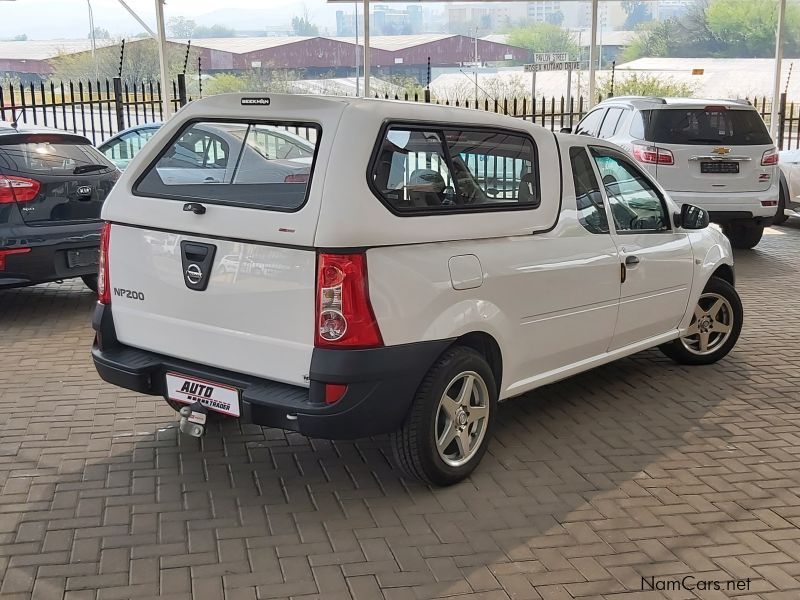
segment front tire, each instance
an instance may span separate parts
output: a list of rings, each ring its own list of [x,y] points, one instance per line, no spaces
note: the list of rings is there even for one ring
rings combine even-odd
[[[753,222],[732,222],[723,227],[723,232],[730,241],[733,247],[739,249],[752,249],[759,243],[763,235],[764,230],[764,226]]]
[[[95,293],[97,293],[98,289],[98,274],[91,274],[89,275],[84,275],[80,277],[84,283],[89,289]]]
[[[714,363],[726,356],[736,344],[741,331],[743,320],[743,310],[740,298],[734,287],[726,281],[717,277],[711,277],[696,305],[690,326],[682,337],[658,347],[664,354],[681,364],[694,365],[704,365]]]
[[[485,453],[491,436],[497,404],[497,387],[493,373],[485,358],[471,347],[456,346],[446,350],[429,371],[418,389],[410,410],[400,430],[390,435],[396,462],[407,475],[433,485],[446,486],[462,481],[475,469]]]

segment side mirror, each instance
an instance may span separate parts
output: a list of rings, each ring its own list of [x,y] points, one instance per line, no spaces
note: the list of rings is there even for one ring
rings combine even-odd
[[[690,230],[697,230],[706,228],[709,224],[710,220],[709,214],[705,209],[689,204],[684,204],[681,208],[681,212],[674,215],[675,226]]]
[[[564,133],[568,134],[572,133],[572,128],[570,127],[563,127],[560,129],[560,133]]]

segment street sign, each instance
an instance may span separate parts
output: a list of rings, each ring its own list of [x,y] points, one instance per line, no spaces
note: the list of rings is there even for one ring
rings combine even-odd
[[[528,64],[524,65],[524,72],[530,72],[554,71],[573,70],[581,69],[581,61],[560,61],[558,62],[538,63]]]
[[[569,57],[567,52],[548,52],[544,53],[534,53],[534,63],[540,63],[563,62],[569,61]]]

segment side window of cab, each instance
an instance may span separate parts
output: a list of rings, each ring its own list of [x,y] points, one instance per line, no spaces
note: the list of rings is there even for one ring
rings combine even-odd
[[[574,185],[575,189],[578,218],[581,225],[588,231],[595,234],[609,234],[609,226],[604,202],[598,181],[592,166],[591,160],[585,147],[575,146],[569,150]]]

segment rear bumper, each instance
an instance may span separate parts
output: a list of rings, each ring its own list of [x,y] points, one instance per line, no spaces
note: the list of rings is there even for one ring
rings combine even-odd
[[[12,248],[27,248],[28,252],[6,256],[5,269],[0,272],[0,288],[20,287],[97,273],[97,264],[81,267],[69,267],[67,252],[73,250],[90,251],[99,249],[99,223],[81,231],[69,230],[47,227],[27,228],[25,237],[19,237],[19,231],[12,232],[16,235],[7,241],[3,237],[3,247]]]
[[[97,371],[105,381],[144,394],[165,396],[165,372],[172,371],[225,384],[240,389],[241,420],[260,425],[294,431],[313,437],[331,439],[353,439],[395,431],[402,425],[419,384],[435,360],[450,344],[452,340],[441,340],[363,350],[339,350],[315,349],[312,357],[309,388],[286,384],[198,364],[123,345],[116,340],[111,307],[97,304],[92,324],[97,333],[92,354]],[[324,403],[324,383],[348,384],[343,398],[331,406]]]
[[[670,197],[677,205],[690,204],[703,208],[709,212],[712,222],[723,223],[742,219],[755,220],[765,225],[769,225],[776,214],[779,189],[777,185],[773,185],[768,190],[761,192],[725,192],[711,193],[668,191]],[[774,202],[774,206],[763,206],[761,202]]]

